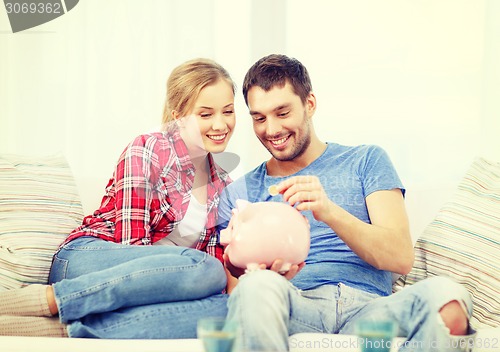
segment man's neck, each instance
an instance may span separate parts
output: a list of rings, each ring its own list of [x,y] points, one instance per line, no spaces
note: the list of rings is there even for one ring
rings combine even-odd
[[[289,176],[295,174],[309,165],[319,157],[326,150],[327,144],[323,142],[316,138],[313,138],[310,144],[306,150],[303,154],[289,161],[280,161],[272,157],[266,164],[267,172],[269,176]]]

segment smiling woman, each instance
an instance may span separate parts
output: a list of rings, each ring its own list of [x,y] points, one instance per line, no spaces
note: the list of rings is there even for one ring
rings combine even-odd
[[[235,126],[234,99],[234,93],[229,83],[225,80],[219,80],[218,82],[207,86],[201,91],[196,101],[192,112],[185,117],[177,117],[182,115],[175,110],[172,114],[176,117],[183,128],[181,128],[181,135],[189,148],[191,148],[193,153],[197,152],[202,154],[207,152],[218,153],[224,150]]]
[[[73,230],[55,255],[49,277],[49,285],[30,285],[25,288],[0,293],[0,335],[93,337],[103,338],[196,338],[196,321],[203,316],[226,316],[226,273],[221,262],[223,249],[218,243],[215,229],[220,193],[230,181],[229,175],[215,163],[211,153],[224,151],[235,125],[233,82],[225,69],[210,59],[196,59],[180,64],[168,79],[163,131],[137,136],[122,152],[108,185],[100,207],[92,214],[83,219],[82,225]],[[144,328],[155,324],[155,329]]]

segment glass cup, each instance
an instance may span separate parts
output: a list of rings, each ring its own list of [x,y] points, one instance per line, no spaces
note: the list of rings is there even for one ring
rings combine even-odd
[[[197,337],[202,341],[205,351],[206,352],[231,352],[234,346],[237,334],[237,324],[222,317],[208,317],[199,319],[197,325]]]
[[[392,339],[397,336],[398,326],[396,322],[391,320],[361,320],[356,323],[356,334],[360,339],[361,352],[390,352],[392,345]]]

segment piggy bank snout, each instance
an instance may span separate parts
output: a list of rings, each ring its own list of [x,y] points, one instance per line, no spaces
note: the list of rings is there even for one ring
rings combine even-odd
[[[220,231],[220,243],[224,246],[228,245],[230,243],[231,239],[231,234],[229,229],[227,228],[225,229]]]

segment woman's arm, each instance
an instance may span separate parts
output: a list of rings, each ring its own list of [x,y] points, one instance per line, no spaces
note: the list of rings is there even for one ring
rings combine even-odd
[[[150,210],[153,197],[154,181],[158,176],[158,157],[154,151],[155,144],[152,137],[144,136],[140,136],[128,145],[122,154],[117,165],[115,173],[116,200],[115,205],[116,212],[115,227],[115,238],[117,242],[132,244],[140,239],[149,238],[150,224]]]

